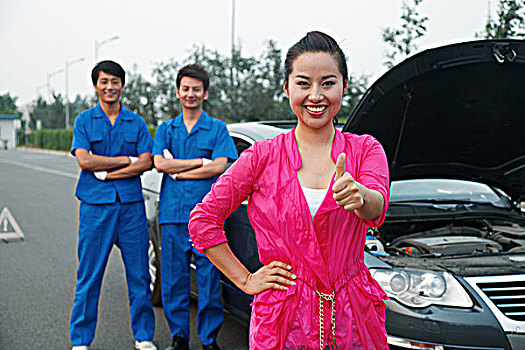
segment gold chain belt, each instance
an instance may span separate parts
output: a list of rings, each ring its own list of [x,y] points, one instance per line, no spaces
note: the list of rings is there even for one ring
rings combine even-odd
[[[331,349],[337,349],[336,338],[336,322],[335,324],[336,318],[335,309],[336,305],[335,296],[335,291],[330,294],[325,294],[315,290],[319,297],[319,309],[320,331],[320,350],[324,350],[324,344],[325,340],[324,331],[324,300],[331,301],[331,324],[332,340],[332,344]]]

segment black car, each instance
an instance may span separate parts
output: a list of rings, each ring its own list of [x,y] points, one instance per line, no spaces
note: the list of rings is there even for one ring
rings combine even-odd
[[[371,86],[349,117],[342,131],[375,136],[384,146],[389,162],[391,182],[390,204],[384,225],[368,233],[365,249],[365,261],[371,272],[389,295],[386,308],[388,341],[392,349],[525,349],[525,214],[520,207],[525,197],[525,40],[495,40],[462,43],[424,51],[406,60],[389,71]],[[246,214],[246,205],[241,205],[225,224],[228,239],[238,257],[253,271],[260,266],[254,235]],[[288,131],[294,124],[263,122],[228,125],[240,153],[255,141]],[[142,177],[152,235],[152,252],[157,252],[158,230],[156,223],[156,203],[158,199],[159,175],[151,172]],[[250,297],[243,294],[224,277],[223,292],[226,309],[248,321]],[[153,254],[151,262],[158,262]]]
[[[161,228],[158,222],[158,204],[160,195],[161,175],[154,169],[143,174],[141,178],[146,207],[146,211],[150,234],[149,259],[153,305],[158,306],[162,305],[160,290],[160,241]],[[246,200],[238,209],[229,216],[225,223],[225,230],[232,250],[250,271],[254,272],[262,266],[259,260],[255,236],[247,215]],[[254,142],[273,137],[290,130],[296,126],[296,121],[268,121],[266,122],[253,122],[227,125],[229,132],[234,141],[237,150],[239,154],[251,146]],[[221,280],[224,306],[226,310],[242,322],[248,322],[251,310],[250,304],[254,298],[239,290],[230,280],[223,276]],[[197,297],[197,290],[193,273],[191,290],[192,296]],[[195,270],[195,264],[190,266]]]
[[[525,197],[525,42],[510,40],[468,42],[424,51],[408,59],[392,69],[371,86],[352,113],[343,130],[360,134],[367,133],[374,135],[384,146],[389,161],[391,181],[390,205],[385,223],[376,234],[377,242],[368,242],[367,266],[389,295],[386,325],[391,349],[525,349],[525,216],[519,205]]]

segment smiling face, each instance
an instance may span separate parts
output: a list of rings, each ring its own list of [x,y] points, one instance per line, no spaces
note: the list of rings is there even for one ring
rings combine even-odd
[[[119,102],[120,96],[124,89],[121,78],[115,76],[100,70],[98,77],[96,85],[94,85],[95,90],[99,96],[99,100],[101,103],[112,104]]]
[[[198,79],[191,77],[185,76],[181,79],[179,88],[176,91],[176,95],[182,105],[183,109],[193,110],[198,109],[199,111],[202,107],[203,103],[208,97],[208,91],[204,91],[204,86],[202,81]]]
[[[337,62],[330,54],[322,52],[307,52],[298,56],[293,63],[293,67],[292,71],[284,85],[284,90],[290,101],[291,108],[298,119],[299,124],[315,129],[319,129],[331,124],[334,117],[339,110],[341,106],[343,94],[346,92],[348,86],[339,70]]]

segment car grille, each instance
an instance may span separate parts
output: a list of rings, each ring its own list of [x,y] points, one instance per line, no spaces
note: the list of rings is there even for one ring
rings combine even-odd
[[[493,282],[487,282],[477,283],[477,285],[481,290],[494,304],[504,315],[510,319],[517,321],[525,321],[525,281],[495,281]]]

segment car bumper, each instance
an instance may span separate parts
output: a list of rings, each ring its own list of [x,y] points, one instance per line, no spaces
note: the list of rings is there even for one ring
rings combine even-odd
[[[503,349],[507,350],[514,349],[525,349],[524,347],[516,347],[512,345],[496,319],[489,309],[476,306],[470,309],[440,308],[433,306],[421,309],[411,309],[407,308],[391,298],[387,301],[386,318],[386,327],[389,338],[390,349],[419,349],[423,350],[480,349],[489,350]],[[514,340],[517,344],[520,339]]]

